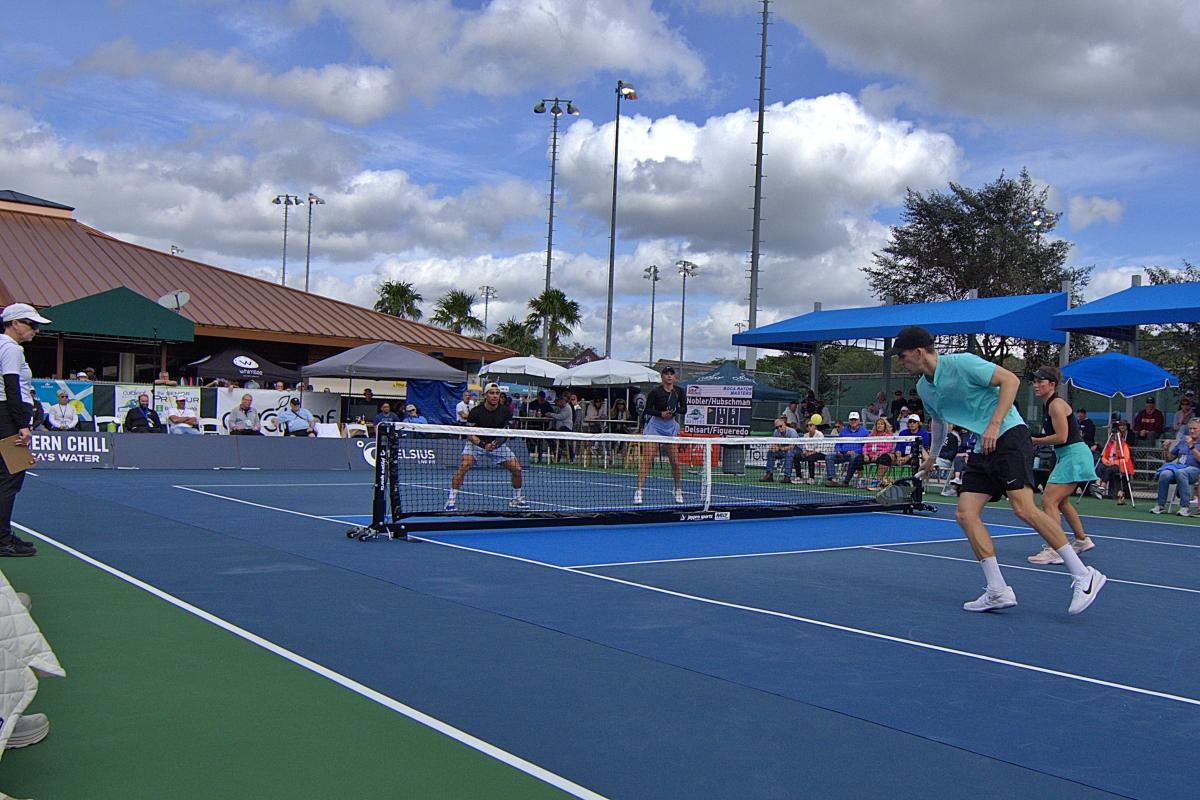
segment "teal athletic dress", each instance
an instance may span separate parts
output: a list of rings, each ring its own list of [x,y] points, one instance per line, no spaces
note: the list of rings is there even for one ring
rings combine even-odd
[[[1068,427],[1067,441],[1063,444],[1054,446],[1056,463],[1046,483],[1057,484],[1085,483],[1098,480],[1091,451],[1083,440],[1077,419],[1069,409],[1067,417]],[[1046,403],[1044,409],[1043,435],[1049,436],[1055,433],[1049,410],[1051,404],[1057,401],[1067,402],[1062,398],[1056,396]]]

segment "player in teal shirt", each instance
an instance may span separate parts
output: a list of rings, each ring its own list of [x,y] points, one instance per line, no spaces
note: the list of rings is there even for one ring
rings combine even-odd
[[[1067,612],[1077,615],[1090,605],[1107,579],[1094,567],[1085,567],[1066,539],[1059,520],[1044,513],[1034,502],[1033,450],[1029,430],[1013,406],[1020,382],[1016,375],[971,353],[938,355],[931,335],[924,329],[913,325],[899,332],[889,353],[898,357],[901,365],[911,374],[920,376],[916,387],[928,413],[979,435],[979,440],[963,474],[956,516],[984,572],[988,586],[978,599],[964,603],[964,610],[982,612],[1017,606],[1015,592],[1003,579],[989,532],[982,522],[981,513],[986,504],[1007,495],[1014,513],[1037,532],[1060,555],[1072,576],[1072,599]],[[934,458],[927,456],[920,469],[927,474],[934,468]]]

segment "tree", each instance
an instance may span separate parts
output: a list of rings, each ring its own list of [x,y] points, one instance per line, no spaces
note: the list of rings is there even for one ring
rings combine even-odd
[[[1065,263],[1072,243],[1047,236],[1054,230],[1061,215],[1046,209],[1047,189],[1037,189],[1025,168],[1017,179],[1001,177],[976,191],[950,182],[950,191],[923,193],[907,190],[902,225],[892,227],[890,244],[874,256],[874,267],[864,267],[874,295],[881,300],[890,297],[896,304],[965,299],[974,288],[980,298],[1061,291],[1063,281],[1070,281],[1072,299],[1076,300],[1090,280],[1090,267],[1066,268]],[[987,335],[980,337],[982,356],[999,364],[1015,346],[1044,361],[1049,348],[1034,342]]]
[[[423,316],[418,304],[424,299],[414,288],[410,282],[384,281],[379,288],[379,296],[374,306],[374,310],[404,319],[418,320]]]
[[[1194,388],[1200,385],[1200,324],[1188,323],[1146,326],[1138,327],[1138,355],[1157,364],[1178,377],[1182,388]],[[1160,267],[1148,267],[1147,271],[1151,285],[1158,285],[1200,281],[1200,267],[1184,260],[1183,269],[1178,271]]]
[[[571,300],[559,289],[551,289],[528,301],[530,313],[525,321],[530,330],[540,337],[544,322],[548,319],[549,345],[552,352],[558,349],[560,338],[569,338],[575,329],[581,322],[580,307],[579,303]]]
[[[473,333],[482,333],[485,329],[483,322],[472,314],[472,308],[477,299],[473,294],[460,290],[450,290],[437,301],[434,311],[429,320],[434,324],[451,330],[458,334],[462,334],[464,330]]]
[[[492,334],[487,337],[487,341],[509,348],[524,356],[532,355],[540,350],[540,341],[530,328],[527,322],[511,318],[497,326]]]

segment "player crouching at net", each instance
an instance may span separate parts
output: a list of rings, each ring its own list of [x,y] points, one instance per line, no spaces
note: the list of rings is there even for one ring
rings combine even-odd
[[[643,431],[645,435],[674,437],[679,435],[680,425],[676,418],[682,416],[686,409],[686,400],[683,390],[675,385],[675,369],[667,365],[661,372],[661,385],[648,392],[645,406],[646,422]],[[647,444],[642,451],[633,503],[637,505],[643,504],[643,487],[651,465],[658,453],[660,444]],[[678,459],[677,444],[665,445],[674,485],[674,501],[679,504],[684,503]]]
[[[1064,535],[1059,520],[1044,513],[1034,504],[1033,448],[1029,430],[1012,405],[1021,381],[1011,372],[970,353],[937,355],[931,335],[924,329],[913,325],[900,331],[890,351],[910,374],[920,376],[916,388],[927,411],[933,416],[982,435],[964,472],[955,517],[968,539],[986,577],[987,587],[978,599],[964,603],[964,611],[983,612],[1017,606],[1014,590],[1005,583],[996,558],[993,542],[980,517],[983,507],[1007,494],[1014,513],[1037,531],[1063,560],[1072,577],[1072,597],[1067,613],[1079,614],[1092,603],[1107,579],[1094,567],[1085,567]],[[933,468],[935,459],[927,455],[920,469],[927,475]]]
[[[510,507],[526,509],[527,505],[522,493],[522,469],[513,451],[506,443],[507,439],[486,435],[475,435],[468,432],[460,463],[452,478],[449,496],[445,506],[446,511],[457,511],[457,496],[466,475],[476,461],[481,461],[486,466],[501,466],[510,471],[513,491]],[[488,383],[484,390],[484,401],[468,411],[465,424],[472,427],[500,429],[508,428],[512,415],[510,408],[501,402],[501,393],[498,384]]]
[[[1083,439],[1079,424],[1067,400],[1056,395],[1062,376],[1057,368],[1044,366],[1036,371],[1033,378],[1034,394],[1044,403],[1044,418],[1042,435],[1033,437],[1034,446],[1049,444],[1054,446],[1055,465],[1047,481],[1042,497],[1042,510],[1056,520],[1061,512],[1075,535],[1071,545],[1077,554],[1094,548],[1094,543],[1086,534],[1077,510],[1069,501],[1078,485],[1098,481],[1091,451]],[[1041,551],[1027,558],[1031,564],[1063,564],[1063,559],[1046,544]]]

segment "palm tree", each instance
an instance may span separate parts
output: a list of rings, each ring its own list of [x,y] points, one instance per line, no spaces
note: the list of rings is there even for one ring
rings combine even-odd
[[[404,319],[418,320],[423,316],[418,304],[424,299],[413,287],[412,283],[392,281],[384,281],[379,288],[379,297],[374,306],[374,310]]]
[[[487,337],[488,342],[509,348],[524,356],[532,355],[540,348],[540,343],[534,332],[525,321],[510,318],[496,327],[495,332]]]
[[[560,338],[569,338],[581,321],[579,303],[568,299],[562,291],[557,289],[551,289],[528,301],[530,313],[525,322],[533,332],[540,333],[544,322],[548,322],[549,344],[552,350],[557,347]]]
[[[472,314],[472,307],[477,300],[476,296],[461,290],[451,290],[438,300],[430,320],[436,325],[452,330],[458,334],[462,334],[464,330],[474,333],[482,333],[485,329],[483,322]]]

